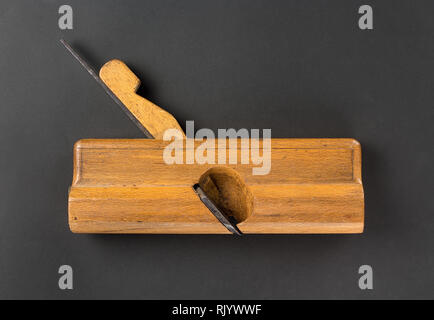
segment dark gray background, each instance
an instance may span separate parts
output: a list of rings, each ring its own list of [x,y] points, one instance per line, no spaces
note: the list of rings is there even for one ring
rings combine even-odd
[[[173,299],[204,298],[305,299],[430,298],[434,298],[433,213],[433,162],[434,40],[434,1],[266,1],[238,0],[200,1],[2,1],[0,5],[0,148],[0,298],[114,298]],[[366,229],[362,235],[254,235],[242,237],[208,235],[73,235],[67,226],[67,191],[72,179],[72,146],[79,138],[139,138],[143,135],[59,43],[62,36],[97,68],[112,57],[124,60],[142,80],[141,94],[173,113],[183,127],[186,120],[195,120],[196,128],[272,128],[272,137],[352,137],[361,141],[363,153],[363,177],[366,200]],[[358,7],[368,3],[374,7],[374,31],[362,31],[357,27]],[[61,31],[58,27],[58,6],[66,3],[72,5],[74,12],[74,31]],[[74,268],[74,291],[58,290],[58,267],[67,263]],[[374,291],[361,291],[358,287],[358,266],[370,264],[374,271]]]

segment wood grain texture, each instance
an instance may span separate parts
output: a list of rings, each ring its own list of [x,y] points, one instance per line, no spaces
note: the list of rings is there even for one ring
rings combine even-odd
[[[136,94],[136,91],[140,84],[139,78],[130,70],[126,64],[119,60],[115,60],[108,61],[100,70],[99,75],[101,79],[121,101],[125,105],[129,111],[146,130],[156,139],[163,139],[164,132],[168,129],[177,129],[184,135],[183,131],[176,119],[169,113],[148,100]]]
[[[243,180],[253,198],[253,212],[237,226],[244,233],[363,233],[364,221],[364,197],[361,176],[361,151],[359,143],[352,139],[271,139],[271,171],[267,176],[252,175],[253,164],[222,165],[218,164],[182,164],[166,165],[163,159],[163,149],[169,142],[160,140],[120,139],[108,139],[94,140],[79,140],[74,147],[74,176],[69,195],[69,223],[71,231],[79,233],[213,233],[229,234],[228,230],[211,214],[195,193],[192,187],[209,168],[216,167],[233,168]],[[238,153],[243,151],[239,143]],[[202,142],[195,142],[196,147]]]

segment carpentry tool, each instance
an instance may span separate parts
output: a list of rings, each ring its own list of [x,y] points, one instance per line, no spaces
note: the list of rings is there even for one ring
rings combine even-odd
[[[181,149],[187,151],[196,150],[203,143],[186,138],[176,119],[169,113],[135,93],[140,81],[121,60],[111,60],[102,67],[98,76],[63,40],[63,44],[147,136],[156,139],[86,139],[78,141],[74,147],[74,167],[73,180],[69,195],[69,223],[71,231],[81,233],[264,233],[363,233],[364,221],[364,196],[361,175],[361,146],[355,139],[271,139],[271,168],[267,175],[256,175],[252,173],[254,163],[240,164],[230,163],[228,152],[220,156],[222,139],[208,141],[215,161],[202,164],[185,162],[168,165],[163,158],[163,153],[172,142],[162,140],[166,129],[176,129],[183,134]],[[252,139],[247,147],[238,141],[236,152],[239,159],[243,153],[263,150],[264,141],[260,139],[254,144]],[[223,158],[224,164],[218,163]]]

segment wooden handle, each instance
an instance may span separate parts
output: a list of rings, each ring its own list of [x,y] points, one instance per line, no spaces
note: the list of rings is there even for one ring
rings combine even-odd
[[[137,120],[140,124],[144,126],[155,139],[163,139],[164,132],[168,129],[177,129],[185,135],[177,120],[169,113],[148,100],[136,94],[136,91],[140,84],[140,80],[128,67],[124,62],[115,59],[106,63],[100,70],[99,75],[101,79],[113,92]]]

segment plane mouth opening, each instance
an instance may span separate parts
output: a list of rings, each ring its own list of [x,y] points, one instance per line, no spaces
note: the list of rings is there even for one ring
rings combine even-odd
[[[211,168],[200,176],[199,183],[192,187],[197,191],[198,185],[206,196],[231,223],[236,226],[238,224],[248,219],[253,214],[254,199],[253,195],[238,172],[231,168],[219,166]],[[210,207],[201,199],[212,212]]]

